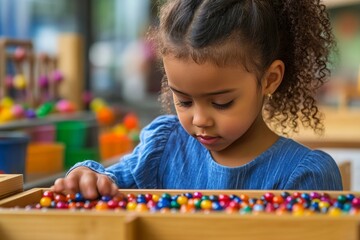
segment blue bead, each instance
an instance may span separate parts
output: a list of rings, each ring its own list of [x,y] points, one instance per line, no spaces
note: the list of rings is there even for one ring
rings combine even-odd
[[[156,207],[160,209],[165,208],[169,208],[171,204],[169,200],[168,199],[164,199],[164,200],[158,202],[156,206],[158,206]]]
[[[255,204],[253,207],[253,211],[255,211],[259,212],[264,211],[264,206],[261,204]]]
[[[286,192],[283,192],[280,194],[283,199],[286,199],[289,195],[290,197],[290,193],[285,191]]]
[[[346,196],[348,201],[352,201],[355,197],[355,195],[351,194],[347,194]]]
[[[75,201],[77,202],[81,202],[85,201],[85,200],[81,193],[76,193],[75,196]]]
[[[113,198],[110,196],[102,196],[101,199],[102,201],[107,202],[111,200]]]
[[[219,202],[212,202],[212,209],[216,211],[220,211],[224,209],[223,208],[220,204]]]
[[[237,203],[241,203],[243,201],[239,198],[241,197],[235,196],[232,198],[232,202],[233,201]]]
[[[217,195],[210,195],[208,199],[212,201],[218,201],[218,199],[219,199]]]
[[[185,193],[184,196],[185,196],[189,199],[193,198],[193,194],[191,193]]]
[[[137,199],[137,203],[146,203],[146,200],[145,196],[138,196]]]
[[[302,199],[309,201],[307,200],[311,200],[311,198],[309,194],[307,193],[303,193],[301,194],[301,198],[304,198]]]
[[[333,204],[333,208],[334,207],[338,208],[343,209],[344,205],[343,203],[337,201]]]

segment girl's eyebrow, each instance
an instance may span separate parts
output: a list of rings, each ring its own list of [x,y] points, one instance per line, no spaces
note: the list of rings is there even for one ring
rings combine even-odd
[[[237,89],[225,89],[223,90],[218,91],[202,94],[205,96],[219,95],[233,92]],[[169,86],[170,89],[174,92],[187,96],[191,96],[190,94],[186,93]]]

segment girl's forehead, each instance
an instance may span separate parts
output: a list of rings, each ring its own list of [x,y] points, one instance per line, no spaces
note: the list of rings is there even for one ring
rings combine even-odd
[[[249,84],[254,85],[256,82],[256,75],[245,70],[244,66],[240,65],[234,66],[217,66],[216,64],[209,62],[202,63],[200,64],[190,59],[180,59],[169,56],[163,58],[165,70],[167,77],[169,86],[176,89],[190,94],[194,93],[213,92],[221,91],[225,89],[233,89],[241,87],[245,87]]]

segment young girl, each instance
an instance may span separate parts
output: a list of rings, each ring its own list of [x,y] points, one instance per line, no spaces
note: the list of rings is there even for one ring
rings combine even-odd
[[[177,115],[167,115],[159,117],[142,130],[139,144],[131,154],[125,156],[117,163],[107,168],[94,161],[87,161],[76,164],[65,177],[56,180],[52,190],[59,192],[82,192],[85,197],[94,198],[100,195],[115,195],[118,188],[169,189],[287,189],[310,190],[342,190],[341,178],[336,162],[327,154],[318,150],[312,150],[284,136],[298,130],[299,123],[320,133],[323,129],[323,123],[314,98],[315,92],[325,81],[329,73],[327,63],[334,41],[325,7],[316,0],[172,0],[165,4],[160,10],[160,25],[156,32],[158,46],[165,72],[162,95],[164,104],[169,106],[168,96],[172,97]]]

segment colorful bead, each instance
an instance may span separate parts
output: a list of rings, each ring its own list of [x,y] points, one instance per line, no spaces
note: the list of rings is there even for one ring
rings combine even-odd
[[[80,193],[63,195],[54,193],[50,191],[44,191],[39,203],[32,206],[26,206],[26,209],[54,208],[59,209],[83,209],[90,210],[92,209],[100,211],[107,210],[123,210],[141,212],[179,212],[183,213],[198,212],[210,213],[222,211],[229,214],[259,214],[263,213],[280,215],[289,214],[296,216],[310,216],[316,214],[326,214],[331,216],[352,215],[360,215],[360,197],[352,195],[338,195],[337,198],[331,198],[329,194],[323,193],[303,193],[297,192],[290,194],[285,192],[278,195],[268,192],[258,198],[250,198],[245,194],[235,195],[220,194],[205,195],[199,192],[176,194],[162,193],[161,197],[157,194],[120,194],[114,197],[106,196],[102,196],[95,200],[85,200]]]

